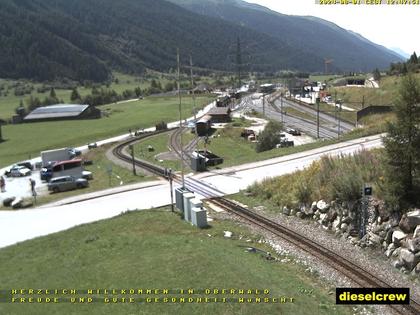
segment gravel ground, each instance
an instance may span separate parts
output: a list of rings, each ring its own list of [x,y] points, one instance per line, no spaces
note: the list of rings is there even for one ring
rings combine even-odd
[[[276,215],[268,213],[261,209],[257,210],[253,210],[267,217],[319,243],[367,270],[381,278],[394,287],[410,287],[410,292],[411,298],[420,301],[420,290],[418,278],[414,280],[403,274],[391,266],[382,253],[354,246],[347,241],[336,237],[330,232],[325,231],[321,226],[314,222],[280,214]],[[331,285],[335,287],[354,287],[354,283],[346,277],[342,275],[334,269],[328,266],[322,261],[310,255],[283,239],[259,228],[251,225],[238,217],[225,212],[221,213],[213,213],[213,216],[221,218],[229,218],[247,226],[255,233],[263,236],[268,244],[279,254],[288,256],[297,263],[307,266],[307,271],[314,272]],[[355,311],[357,314],[370,314],[372,311],[378,314],[394,314],[389,308],[381,306],[376,306],[370,310],[359,306]]]

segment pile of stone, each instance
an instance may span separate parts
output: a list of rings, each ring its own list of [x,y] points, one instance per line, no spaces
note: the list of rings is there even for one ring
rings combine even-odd
[[[285,206],[282,212],[286,215],[293,215],[302,219],[311,219],[319,223],[322,228],[332,231],[338,236],[346,239],[356,246],[365,247],[373,247],[380,248],[385,255],[391,260],[393,266],[405,273],[420,274],[420,210],[418,209],[408,212],[401,217],[394,213],[390,215],[386,210],[383,202],[378,200],[372,199],[368,205],[368,223],[366,227],[366,234],[360,239],[356,218],[361,208],[360,202],[356,202],[352,204],[335,202],[328,203],[323,200],[318,201],[314,201],[310,207],[303,206],[298,209],[289,209]]]

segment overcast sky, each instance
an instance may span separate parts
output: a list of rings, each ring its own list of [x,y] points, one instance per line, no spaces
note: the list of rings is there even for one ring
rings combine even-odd
[[[420,52],[420,5],[331,5],[323,5],[315,4],[315,0],[244,0],[247,2],[256,3],[262,5],[280,13],[294,15],[310,15],[322,18],[333,22],[343,28],[352,30],[360,34],[371,41],[389,48],[398,47],[410,55],[415,50],[418,56]],[[384,4],[386,0],[381,0]]]

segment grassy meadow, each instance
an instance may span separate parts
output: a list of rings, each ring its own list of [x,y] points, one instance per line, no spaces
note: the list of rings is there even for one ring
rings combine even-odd
[[[97,303],[66,303],[48,304],[44,303],[22,304],[0,303],[0,314],[6,314],[192,314],[299,314],[303,315],[322,314],[352,314],[352,308],[335,305],[334,287],[321,282],[315,275],[305,271],[305,267],[292,262],[268,261],[260,253],[249,253],[241,246],[254,246],[265,252],[272,250],[257,241],[261,238],[246,229],[226,220],[214,220],[208,229],[200,230],[181,220],[179,216],[166,209],[156,209],[151,211],[132,212],[107,220],[79,226],[65,231],[17,244],[0,250],[2,289],[74,289],[78,290],[97,289],[167,289],[172,291],[167,297],[206,297],[231,298],[230,295],[198,293],[200,289],[269,289],[269,297],[293,297],[294,303],[162,303],[127,303],[104,303],[104,294],[99,295]],[[134,299],[166,297],[161,294],[135,295]],[[181,289],[192,289],[196,292],[191,295],[179,295]],[[222,237],[225,230],[233,231],[233,237],[229,239]],[[77,297],[87,296],[78,292]]]
[[[39,155],[40,151],[57,148],[83,145],[88,143],[97,141],[128,132],[129,129],[146,128],[153,126],[162,120],[168,122],[176,120],[179,116],[178,111],[178,97],[148,97],[144,99],[129,103],[104,105],[99,108],[108,115],[100,119],[86,120],[31,123],[15,125],[6,125],[2,127],[3,137],[6,141],[0,144],[0,166],[5,166],[20,160]],[[182,114],[184,118],[192,116],[192,110],[193,106],[191,97],[183,97]],[[196,100],[197,107],[202,107],[213,100],[213,96],[200,96]]]

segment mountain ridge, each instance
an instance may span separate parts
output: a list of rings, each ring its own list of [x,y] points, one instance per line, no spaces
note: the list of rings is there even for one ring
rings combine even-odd
[[[141,75],[147,68],[159,71],[169,71],[176,66],[176,49],[180,48],[183,63],[188,62],[188,56],[192,53],[195,66],[203,69],[236,71],[237,38],[241,41],[243,72],[275,72],[279,70],[292,70],[308,72],[323,72],[324,58],[332,58],[325,53],[317,52],[318,47],[307,40],[297,40],[293,36],[285,36],[290,26],[298,29],[297,37],[303,37],[299,23],[314,23],[303,17],[292,18],[270,10],[264,7],[238,0],[221,1],[217,0],[168,0],[89,0],[1,0],[0,5],[0,78],[28,78],[42,81],[66,78],[81,81],[107,81],[114,70]],[[340,58],[340,50],[330,52],[335,60],[334,65],[336,71],[367,69],[389,65],[390,57],[375,62],[372,58],[355,58],[354,53],[352,62],[343,63],[341,59],[348,59],[348,54]],[[187,6],[201,5],[207,12],[197,13]],[[369,45],[379,55],[387,54],[386,50]],[[334,33],[329,27],[324,26],[324,31]],[[352,36],[355,45],[362,43]],[[254,25],[263,21],[261,29]],[[267,29],[272,25],[274,30]],[[232,16],[232,21],[226,18]],[[277,31],[280,26],[281,34]]]
[[[402,61],[401,57],[394,52],[365,38],[359,34],[345,29],[332,22],[313,16],[306,16],[288,15],[268,9],[264,10],[258,5],[239,0],[168,0],[197,13],[229,20],[262,33],[270,35],[300,50],[311,52],[319,59],[334,59],[333,70],[338,71],[370,71],[376,68],[385,69],[392,62]]]

